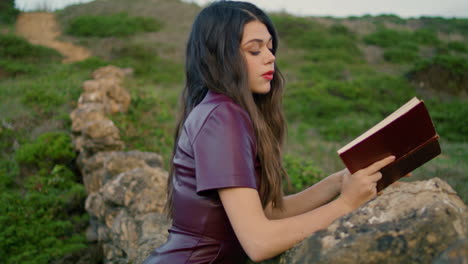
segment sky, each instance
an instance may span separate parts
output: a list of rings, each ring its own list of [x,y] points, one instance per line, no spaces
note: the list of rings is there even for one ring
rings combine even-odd
[[[367,14],[373,15],[386,14],[395,14],[404,18],[412,17],[429,16],[456,17],[468,18],[468,0],[285,0],[251,0],[252,3],[267,11],[284,11],[296,15],[306,15],[329,16],[341,17],[354,16],[361,16]],[[62,8],[69,4],[81,2],[89,2],[93,0],[16,0],[16,6],[21,9],[27,11],[38,6],[47,7],[53,10]],[[194,2],[203,5],[212,1],[210,0],[183,0],[186,2]]]

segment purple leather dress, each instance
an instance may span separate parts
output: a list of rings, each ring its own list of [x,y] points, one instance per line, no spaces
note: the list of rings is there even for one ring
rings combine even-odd
[[[257,189],[258,184],[259,166],[256,157],[256,141],[252,123],[246,111],[225,95],[209,91],[201,103],[193,109],[186,120],[180,135],[174,159],[175,173],[173,180],[174,192],[173,202],[174,208],[173,222],[169,234],[167,242],[153,251],[143,264],[170,263],[168,264],[209,263],[237,264],[246,262],[247,257],[240,244],[232,228],[218,195],[217,189],[229,187],[245,187]]]

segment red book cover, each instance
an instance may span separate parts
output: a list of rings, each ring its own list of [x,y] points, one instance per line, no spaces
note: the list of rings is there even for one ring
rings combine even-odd
[[[344,163],[350,172],[353,173],[372,164],[377,161],[391,155],[396,157],[395,161],[383,168],[381,171],[383,175],[381,180],[377,184],[377,191],[381,190],[408,173],[435,157],[441,153],[439,142],[439,138],[426,107],[423,101],[416,98],[414,98],[401,107],[378,124],[339,150],[338,153]]]

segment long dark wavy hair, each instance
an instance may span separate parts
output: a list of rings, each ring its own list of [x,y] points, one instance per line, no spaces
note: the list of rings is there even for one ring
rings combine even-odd
[[[248,22],[259,21],[265,25],[272,37],[273,54],[276,54],[278,43],[277,33],[269,17],[261,10],[251,3],[232,1],[220,1],[213,3],[201,11],[196,18],[189,37],[186,52],[186,83],[181,98],[181,115],[176,126],[175,141],[169,174],[166,210],[168,216],[172,218],[172,206],[174,166],[173,161],[180,132],[188,115],[202,100],[209,90],[226,95],[248,112],[252,121],[257,141],[257,153],[261,167],[261,177],[259,187],[259,195],[264,208],[270,201],[274,207],[283,208],[282,180],[287,178],[287,174],[283,167],[282,160],[282,147],[285,136],[285,125],[282,102],[284,79],[276,64],[270,91],[265,94],[258,94],[252,93],[248,85],[248,79],[245,60],[241,52],[241,43],[244,27]]]

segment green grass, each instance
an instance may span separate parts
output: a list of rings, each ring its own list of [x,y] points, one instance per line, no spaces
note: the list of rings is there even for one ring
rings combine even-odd
[[[0,231],[0,257],[3,263],[47,263],[79,252],[83,254],[88,246],[85,236],[85,229],[88,224],[89,218],[84,209],[84,202],[86,195],[82,181],[78,176],[75,163],[76,155],[71,146],[69,113],[76,105],[77,98],[81,92],[81,83],[90,77],[91,70],[86,67],[86,63],[63,65],[45,56],[44,59],[36,58],[37,62],[48,67],[37,67],[37,72],[5,77],[0,83],[0,163],[0,224],[4,227]],[[23,57],[11,60],[21,63]]]
[[[157,31],[162,27],[161,23],[152,18],[144,17],[132,17],[125,13],[118,13],[115,14],[95,16],[91,15],[85,15],[74,18],[69,24],[66,30],[67,33],[71,35],[85,37],[109,37],[114,36],[121,37],[131,35],[142,32],[153,32]]]
[[[419,59],[419,55],[417,52],[405,49],[399,48],[392,48],[394,49],[389,49],[384,52],[383,55],[384,59],[392,63],[413,63]]]
[[[106,37],[120,42],[106,48],[106,56],[99,54],[84,61],[68,65],[59,63],[60,55],[46,48],[29,44],[22,39],[11,35],[0,35],[0,173],[0,224],[6,228],[0,229],[0,259],[7,263],[45,263],[85,251],[84,231],[89,217],[83,211],[84,193],[74,166],[76,155],[70,149],[70,120],[68,115],[76,106],[82,84],[96,68],[110,64],[134,68],[134,75],[126,79],[124,85],[130,92],[132,99],[129,111],[112,116],[128,149],[157,152],[163,156],[166,170],[172,149],[175,118],[178,113],[178,98],[183,86],[183,59],[167,59],[154,35],[146,34],[145,22],[158,24],[152,30],[175,31],[186,36],[175,24],[152,19],[139,18],[117,12],[128,9],[128,14],[141,13],[131,8],[143,4],[141,0],[133,6],[122,0],[117,10],[102,1],[88,4],[108,13],[102,16],[90,16],[82,9],[73,17],[73,6],[66,10],[70,19],[64,19],[64,27],[76,23],[73,33],[97,51],[103,42],[93,40]],[[468,199],[467,178],[466,174],[468,153],[466,119],[468,113],[466,93],[467,73],[466,40],[448,41],[438,38],[435,31],[454,32],[466,36],[466,19],[422,18],[423,27],[415,31],[387,29],[381,26],[389,22],[403,26],[408,22],[394,15],[368,16],[357,18],[377,24],[377,31],[361,38],[338,19],[332,19],[333,25],[323,25],[313,19],[273,13],[272,18],[279,31],[281,46],[276,60],[288,80],[284,97],[284,107],[289,127],[284,162],[291,179],[291,186],[284,186],[287,193],[301,190],[343,167],[336,150],[353,138],[365,131],[415,95],[425,100],[441,139],[442,155],[416,170],[412,178],[405,180],[418,180],[439,177],[449,182],[466,203]],[[377,45],[383,49],[385,65],[371,65],[366,62],[364,51],[359,48],[364,45]],[[421,81],[434,81],[442,82],[433,87],[419,85]],[[117,31],[110,31],[105,25],[113,21]],[[119,25],[116,19],[129,22],[130,27]],[[398,75],[382,69],[390,67],[397,69]],[[434,51],[435,56],[425,54],[426,50]],[[182,48],[173,53],[183,53]],[[438,74],[431,74],[436,67]]]
[[[31,44],[21,37],[11,34],[0,34],[0,70],[3,74],[0,74],[0,80],[4,74],[4,76],[14,76],[23,74],[40,73],[42,68],[48,64],[58,60],[62,57],[58,52],[52,49],[41,46]]]
[[[122,139],[126,144],[127,150],[137,149],[143,151],[149,151],[163,154],[165,170],[169,168],[168,161],[172,152],[173,142],[173,135],[175,127],[175,120],[178,97],[182,87],[169,87],[146,85],[139,82],[134,78],[127,80],[126,85],[127,89],[131,90],[132,101],[132,105],[127,113],[119,114],[112,117],[114,122],[120,130]]]
[[[134,72],[137,78],[150,82],[167,85],[174,84],[178,84],[182,85],[183,81],[183,66],[181,62],[178,63],[173,61],[161,58],[158,53],[155,47],[147,44],[130,41],[121,47],[113,50],[113,56],[115,59],[111,62],[114,64],[123,67],[130,67],[134,69]]]

